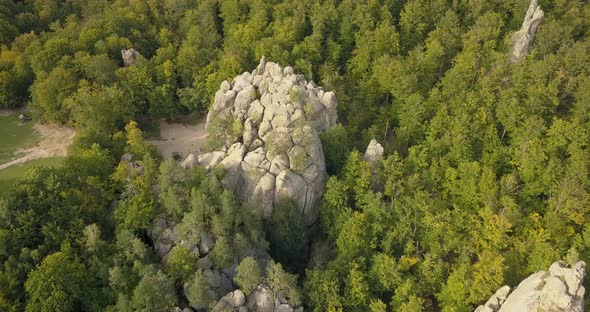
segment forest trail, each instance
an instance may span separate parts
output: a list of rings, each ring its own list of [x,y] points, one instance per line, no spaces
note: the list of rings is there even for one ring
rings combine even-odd
[[[200,154],[202,146],[205,144],[208,133],[205,126],[205,121],[203,120],[195,125],[192,125],[180,123],[169,123],[165,121],[160,121],[160,136],[159,140],[152,140],[148,142],[156,146],[161,154],[164,158],[172,158],[174,153],[179,153],[184,158],[191,153]]]
[[[0,165],[0,170],[2,170],[12,166],[24,164],[29,161],[43,158],[56,157],[65,157],[68,153],[68,148],[72,143],[76,133],[75,129],[68,127],[63,127],[52,125],[37,124],[33,127],[39,134],[40,138],[38,143],[34,147],[23,149],[16,152],[19,154],[23,154],[24,156]]]

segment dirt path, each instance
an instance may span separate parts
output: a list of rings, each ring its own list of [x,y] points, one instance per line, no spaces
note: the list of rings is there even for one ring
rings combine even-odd
[[[75,135],[75,131],[73,128],[65,127],[61,127],[53,125],[47,125],[37,124],[33,127],[40,134],[40,139],[36,146],[29,148],[17,151],[18,154],[24,154],[24,156],[0,165],[0,170],[16,165],[22,164],[32,160],[51,157],[63,157],[67,155],[68,147],[73,141]]]
[[[191,153],[199,154],[201,151],[201,147],[205,144],[208,133],[205,127],[205,122],[204,120],[195,125],[191,125],[176,123],[168,123],[163,120],[160,124],[160,139],[156,140],[148,141],[156,146],[164,158],[171,158],[174,153],[179,153],[183,159]]]

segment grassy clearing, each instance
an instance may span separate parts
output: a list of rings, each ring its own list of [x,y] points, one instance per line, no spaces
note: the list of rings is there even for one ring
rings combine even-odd
[[[23,124],[22,125],[18,119],[18,115],[12,115],[8,116],[0,116],[0,164],[2,164],[19,157],[15,154],[17,150],[33,146],[38,141],[38,133],[33,128],[34,123],[32,121],[28,121]]]
[[[29,168],[42,166],[47,167],[57,167],[61,166],[65,158],[63,157],[55,157],[51,158],[47,158],[35,160],[30,161],[22,165],[10,167],[0,171],[0,194],[1,194],[9,190],[16,181],[24,175],[24,174]]]

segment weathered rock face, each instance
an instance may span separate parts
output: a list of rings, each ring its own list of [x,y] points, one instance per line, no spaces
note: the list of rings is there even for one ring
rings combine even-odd
[[[122,49],[121,52],[124,63],[125,66],[129,66],[134,64],[136,58],[139,54],[140,53],[132,48],[130,49]]]
[[[553,311],[559,311],[582,312],[584,309],[584,297],[585,289],[582,284],[585,274],[585,262],[581,261],[569,268],[564,262],[556,262],[551,265],[548,271],[540,271],[530,276],[519,284],[517,288],[510,294],[510,289],[507,285],[501,288],[483,305],[478,307],[475,312],[518,312]]]
[[[512,47],[511,62],[518,62],[527,56],[539,26],[544,17],[544,13],[538,4],[538,0],[531,0],[529,7],[522,25],[521,29],[512,36]]]
[[[381,144],[380,144],[374,139],[372,139],[369,144],[364,155],[364,160],[371,163],[382,159],[384,154],[384,149]]]
[[[207,129],[217,146],[214,152],[199,155],[196,162],[207,168],[222,166],[226,169],[226,175],[222,182],[224,187],[235,192],[240,199],[257,204],[266,219],[270,217],[275,206],[282,201],[289,199],[295,200],[309,225],[317,220],[317,212],[312,209],[322,194],[326,173],[324,156],[318,133],[335,126],[337,118],[337,102],[333,92],[326,92],[312,82],[308,82],[300,75],[294,74],[291,67],[283,68],[276,63],[268,62],[263,57],[259,65],[252,73],[246,72],[234,79],[231,83],[224,81],[215,95],[215,101],[207,116]],[[193,157],[185,161],[187,167],[195,162]]]
[[[214,307],[212,311],[218,312],[227,311],[239,311],[278,312],[302,312],[304,307],[297,307],[292,306],[279,294],[275,294],[273,290],[265,284],[261,284],[246,298],[241,290],[235,290],[230,292],[220,299]]]

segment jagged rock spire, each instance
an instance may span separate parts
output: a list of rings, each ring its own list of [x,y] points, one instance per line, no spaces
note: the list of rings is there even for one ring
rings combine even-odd
[[[538,0],[531,0],[529,7],[522,25],[521,29],[512,36],[512,43],[511,62],[518,62],[525,58],[528,54],[530,47],[531,46],[538,28],[544,17],[544,12],[538,4]]]

